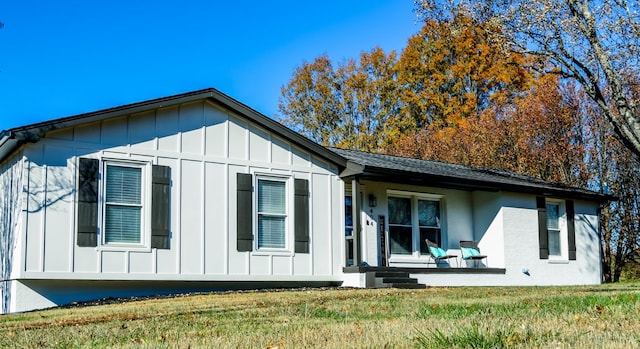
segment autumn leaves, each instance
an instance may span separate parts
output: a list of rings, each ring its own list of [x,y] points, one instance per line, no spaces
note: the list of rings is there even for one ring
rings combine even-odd
[[[280,121],[317,142],[326,145],[486,167],[500,168],[558,181],[568,180],[566,173],[552,173],[551,168],[572,168],[566,161],[574,156],[555,151],[559,148],[571,153],[576,145],[573,138],[576,114],[571,102],[567,102],[557,79],[532,74],[529,68],[536,62],[533,58],[507,51],[489,35],[488,28],[463,15],[458,15],[450,21],[427,20],[419,33],[408,39],[407,45],[398,56],[395,52],[385,53],[380,47],[362,53],[358,61],[353,59],[334,64],[328,56],[317,57],[313,62],[306,62],[296,69],[290,82],[283,88],[280,103]]]

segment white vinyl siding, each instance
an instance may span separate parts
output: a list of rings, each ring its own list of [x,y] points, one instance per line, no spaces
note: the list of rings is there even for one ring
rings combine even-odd
[[[142,202],[142,168],[137,166],[106,164],[105,185],[104,228],[104,244],[110,244],[115,243],[140,244],[142,241],[142,227],[141,220],[143,207]]]
[[[286,221],[287,217],[286,196],[286,182],[279,180],[272,180],[258,179],[258,249],[265,248],[269,248],[282,249],[286,248]]]

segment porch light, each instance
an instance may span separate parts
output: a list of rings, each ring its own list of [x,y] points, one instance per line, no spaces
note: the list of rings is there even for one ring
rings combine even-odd
[[[368,195],[369,207],[376,207],[377,205],[377,199],[375,195],[371,194]]]

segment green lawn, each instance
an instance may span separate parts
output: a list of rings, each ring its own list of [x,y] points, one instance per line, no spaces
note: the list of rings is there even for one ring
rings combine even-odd
[[[69,347],[192,348],[430,348],[449,347],[472,348],[510,347],[575,348],[628,348],[640,346],[640,283],[623,283],[598,286],[565,287],[432,288],[424,290],[373,289],[303,290],[271,292],[249,292],[204,294],[126,302],[105,305],[54,309],[0,317],[0,346],[14,348]]]

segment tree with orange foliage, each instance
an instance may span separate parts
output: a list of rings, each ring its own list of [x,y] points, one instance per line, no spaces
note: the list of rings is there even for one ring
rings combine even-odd
[[[403,114],[411,116],[415,121],[416,128],[421,129],[431,125],[446,126],[461,124],[469,117],[476,117],[492,105],[508,103],[515,96],[528,89],[533,80],[524,67],[528,62],[525,56],[517,54],[509,54],[490,41],[485,24],[475,23],[468,17],[460,15],[455,17],[450,21],[439,21],[432,19],[426,22],[421,31],[410,39],[397,64],[400,103]]]
[[[422,129],[406,135],[387,148],[387,152],[405,156],[462,164],[470,166],[505,170],[550,181],[582,186],[586,185],[586,174],[584,168],[584,148],[581,135],[580,116],[575,105],[555,76],[545,76],[540,79],[537,87],[515,99],[508,107],[496,104],[489,108],[479,115],[469,117],[447,126],[429,125]]]
[[[396,143],[429,127],[442,127],[463,125],[471,117],[476,117],[492,105],[507,103],[528,90],[535,80],[522,65],[528,64],[526,57],[521,55],[508,55],[498,46],[490,42],[484,28],[461,16],[450,22],[429,21],[409,42],[398,60],[394,52],[387,55],[379,48],[362,54],[359,61],[350,60],[335,67],[327,56],[318,57],[311,63],[306,62],[294,72],[292,80],[282,90],[279,108],[281,122],[321,144],[370,151],[388,151],[403,152]],[[444,129],[439,136],[446,137],[450,130]]]
[[[279,118],[281,122],[311,139],[326,146],[346,147],[366,151],[378,151],[385,140],[394,138],[399,130],[397,114],[395,66],[396,60],[395,53],[385,54],[381,48],[375,48],[370,52],[361,54],[359,62],[351,60],[338,64],[335,68],[327,56],[318,57],[311,63],[306,62],[294,72],[292,80],[283,88],[279,108],[280,113]]]
[[[280,111],[285,117],[279,121],[316,142],[325,145],[334,145],[341,139],[340,135],[332,132],[342,117],[341,100],[337,87],[339,82],[331,60],[325,55],[315,59],[312,63],[304,62],[301,67],[296,68],[293,79],[287,86],[282,88],[282,94],[280,102]]]
[[[424,20],[454,18],[462,14],[483,22],[496,23],[497,31],[491,31],[490,36],[514,52],[525,53],[541,57],[552,64],[544,65],[545,70],[571,79],[580,85],[585,93],[600,109],[600,116],[608,122],[617,136],[631,151],[640,156],[640,110],[630,92],[635,88],[623,77],[627,73],[640,74],[640,2],[627,0],[488,0],[482,1],[460,0],[414,0],[417,12]]]
[[[526,95],[518,98],[514,103],[512,108],[503,113],[498,120],[503,138],[498,158],[500,162],[499,167],[521,174],[525,174],[549,181],[578,186],[587,186],[587,175],[584,167],[585,151],[581,125],[581,115],[576,100],[573,96],[571,86],[563,85],[556,76],[548,75],[540,78],[538,86]]]

